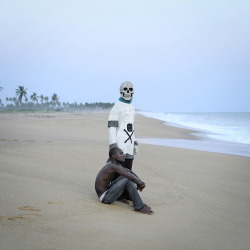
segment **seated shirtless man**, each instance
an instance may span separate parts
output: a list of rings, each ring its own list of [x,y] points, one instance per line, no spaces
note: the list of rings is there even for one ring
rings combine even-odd
[[[118,148],[112,148],[109,153],[110,159],[111,159],[99,172],[96,178],[95,185],[95,189],[100,201],[106,204],[111,204],[119,198],[121,194],[125,191],[129,194],[130,199],[132,200],[135,211],[146,214],[152,214],[153,212],[150,207],[143,203],[137,190],[142,191],[145,187],[145,183],[139,179],[137,175],[130,170],[121,166],[120,163],[125,161],[125,156],[122,150]],[[112,180],[116,173],[120,175],[118,178],[113,181]]]

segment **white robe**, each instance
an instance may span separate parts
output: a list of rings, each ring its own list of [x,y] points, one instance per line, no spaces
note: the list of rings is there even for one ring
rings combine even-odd
[[[109,138],[110,148],[117,146],[121,149],[122,149],[127,158],[133,159],[134,157],[134,145],[138,143],[136,141],[135,143],[134,128],[134,123],[135,109],[133,105],[119,101],[113,107],[110,112],[108,120],[109,134]]]

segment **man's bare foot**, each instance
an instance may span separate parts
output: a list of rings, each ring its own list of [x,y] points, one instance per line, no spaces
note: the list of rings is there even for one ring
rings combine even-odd
[[[146,204],[144,203],[145,206],[150,210],[152,210],[152,208]]]
[[[146,214],[150,215],[154,213],[153,211],[149,209],[145,204],[141,209],[137,210],[134,211],[144,214]]]

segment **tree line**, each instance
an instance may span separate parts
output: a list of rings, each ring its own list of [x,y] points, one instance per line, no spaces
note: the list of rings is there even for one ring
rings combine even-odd
[[[39,95],[34,92],[28,97],[27,89],[23,86],[19,86],[15,89],[16,93],[16,97],[6,97],[6,104],[5,106],[0,98],[0,110],[11,111],[17,110],[20,111],[74,111],[104,109],[110,109],[115,103],[101,103],[103,102],[85,103],[86,104],[81,103],[73,102],[75,103],[63,102],[61,103],[57,94],[55,93],[50,97],[42,95],[43,94]],[[4,90],[4,88],[0,86],[0,92]]]

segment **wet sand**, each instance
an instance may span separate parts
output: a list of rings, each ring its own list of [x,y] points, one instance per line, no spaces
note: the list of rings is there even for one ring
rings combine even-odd
[[[105,163],[108,153],[108,138],[107,123],[108,113],[19,113],[17,114],[0,114],[0,249],[191,249],[218,249],[222,250],[249,249],[250,243],[250,158],[223,154],[145,144],[139,144],[139,153],[134,162],[133,170],[146,184],[146,188],[140,194],[144,202],[152,207],[155,215],[145,215],[134,212],[133,207],[117,202],[111,205],[100,204],[94,189],[94,180],[99,170]],[[197,139],[190,133],[194,131],[166,126],[161,121],[136,115],[136,137],[143,138]]]

